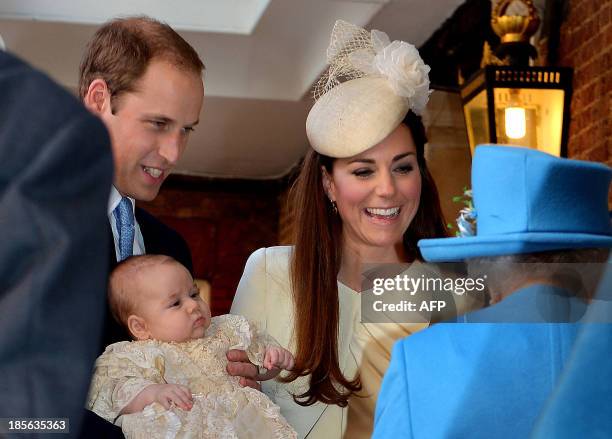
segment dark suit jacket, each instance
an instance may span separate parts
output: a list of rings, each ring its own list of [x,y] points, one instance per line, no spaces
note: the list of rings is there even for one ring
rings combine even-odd
[[[181,263],[191,272],[193,271],[191,255],[190,251],[184,239],[176,231],[162,223],[153,216],[141,208],[136,207],[135,212],[135,216],[143,236],[146,254],[162,254],[172,257]],[[100,353],[104,352],[105,347],[113,343],[130,339],[126,330],[114,320],[110,312],[107,301],[105,323],[105,329],[100,349]],[[110,247],[109,256],[109,265],[112,270],[117,264],[112,232],[108,224],[108,231]]]
[[[70,94],[47,77],[6,52],[0,51],[0,192],[0,228],[4,234],[0,246],[0,417],[69,417],[71,437],[79,432],[84,412],[83,408],[90,381],[91,369],[99,350],[96,341],[100,337],[108,272],[108,242],[105,228],[108,223],[106,209],[112,177],[112,159],[108,134],[100,120],[92,115]]]

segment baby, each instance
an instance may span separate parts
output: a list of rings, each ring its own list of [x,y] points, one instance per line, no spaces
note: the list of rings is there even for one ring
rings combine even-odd
[[[240,385],[237,378],[226,373],[226,352],[230,349],[244,349],[253,363],[269,369],[260,379],[273,379],[282,369],[291,370],[294,364],[293,356],[265,334],[259,333],[243,316],[225,315],[211,318],[209,307],[201,298],[197,287],[188,271],[179,263],[170,257],[158,255],[144,255],[129,258],[117,266],[110,276],[109,297],[111,309],[116,319],[128,328],[135,341],[111,344],[96,361],[87,407],[106,419],[121,426],[126,438],[248,438],[290,438],[298,436],[281,415],[278,407],[263,393]]]

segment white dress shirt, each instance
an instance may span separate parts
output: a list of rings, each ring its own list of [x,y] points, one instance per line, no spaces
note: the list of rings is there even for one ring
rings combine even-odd
[[[120,253],[117,222],[113,214],[114,209],[117,207],[122,197],[114,185],[111,188],[108,207],[108,216],[112,230],[115,248],[116,259],[119,260]],[[133,255],[140,255],[145,254],[144,240],[138,223],[134,215],[135,232],[134,234]],[[128,198],[131,203],[133,214],[135,207],[135,200],[129,197]]]

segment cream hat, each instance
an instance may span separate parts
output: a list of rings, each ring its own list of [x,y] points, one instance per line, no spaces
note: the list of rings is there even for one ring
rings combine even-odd
[[[415,46],[401,41],[390,41],[386,33],[375,30],[368,31],[339,19],[335,24],[327,52],[329,68],[315,86],[314,95],[316,101],[307,118],[306,129],[311,146],[319,153],[336,158],[351,157],[364,151],[386,138],[401,122],[409,110],[421,115],[430,95],[428,74],[430,67],[424,64]]]

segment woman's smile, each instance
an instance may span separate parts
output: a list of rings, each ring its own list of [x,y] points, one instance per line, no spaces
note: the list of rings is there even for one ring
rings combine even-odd
[[[397,207],[383,208],[377,208],[369,207],[364,209],[365,215],[377,221],[382,221],[385,223],[389,223],[398,218],[401,211],[401,206],[395,206]]]

